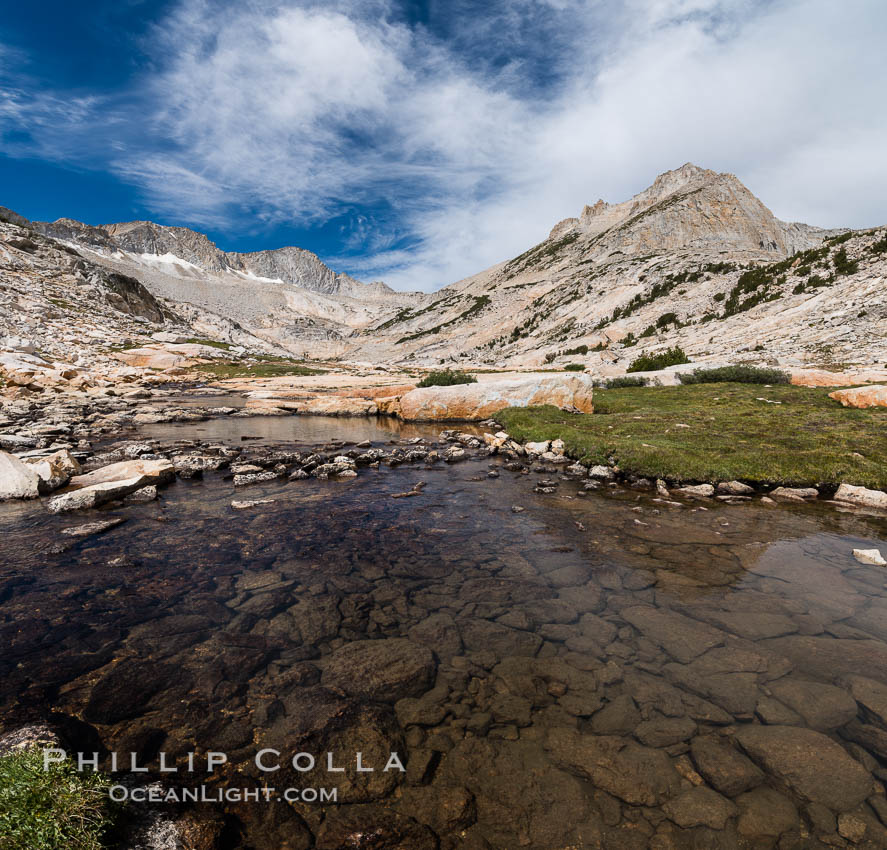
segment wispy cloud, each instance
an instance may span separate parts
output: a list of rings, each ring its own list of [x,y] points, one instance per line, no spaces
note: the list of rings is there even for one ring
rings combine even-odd
[[[781,216],[827,225],[866,225],[883,221],[887,171],[883,150],[887,118],[879,107],[886,70],[887,10],[879,0],[627,0],[496,0],[482,6],[463,0],[446,4],[446,18],[408,21],[394,0],[221,3],[184,0],[151,35],[152,71],[131,91],[110,103],[9,89],[0,96],[0,123],[28,131],[6,142],[64,159],[106,158],[107,166],[139,186],[156,212],[230,231],[249,216],[271,223],[317,224],[357,210],[333,264],[366,277],[380,277],[401,288],[435,288],[507,258],[542,238],[553,224],[600,196],[619,201],[647,185],[656,174],[690,159],[708,167],[735,172]]]

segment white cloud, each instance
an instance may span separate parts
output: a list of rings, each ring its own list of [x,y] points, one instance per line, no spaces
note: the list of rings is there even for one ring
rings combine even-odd
[[[883,155],[887,116],[882,108],[887,10],[879,0],[655,0],[498,0],[483,7],[457,0],[441,6],[449,17],[445,35],[403,22],[390,0],[299,0],[208,6],[205,0],[185,0],[155,35],[156,68],[128,112],[128,125],[103,123],[119,174],[141,185],[157,212],[221,228],[249,212],[267,222],[317,223],[353,208],[385,208],[387,214],[358,222],[332,264],[400,287],[434,289],[519,253],[545,236],[554,223],[600,197],[619,202],[648,185],[657,173],[689,161],[738,174],[780,217],[830,226],[866,226],[886,220],[887,160]],[[54,143],[64,157],[87,139],[88,114],[52,119],[53,102],[14,99],[11,105],[49,149]],[[67,127],[63,145],[52,121]],[[395,247],[406,236],[409,249]]]

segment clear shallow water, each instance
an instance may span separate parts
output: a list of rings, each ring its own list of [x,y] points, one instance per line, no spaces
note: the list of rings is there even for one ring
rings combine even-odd
[[[349,441],[360,442],[368,439],[381,444],[389,440],[421,437],[436,440],[441,429],[435,426],[404,423],[390,417],[368,418],[364,417],[278,416],[217,418],[195,423],[167,423],[142,426],[137,432],[142,436],[161,440],[194,439],[217,441],[235,445],[245,437],[249,439],[258,438],[260,442],[279,445],[288,444],[314,445],[334,441]],[[478,428],[466,426],[459,429],[467,433],[481,433]]]
[[[222,783],[258,782],[252,755],[263,745],[289,752],[406,753],[406,775],[293,776],[291,781],[338,786],[345,805],[323,820],[319,806],[276,807],[274,817],[238,812],[253,847],[279,847],[284,832],[295,846],[333,846],[360,826],[400,836],[400,847],[434,846],[424,823],[449,847],[777,846],[772,811],[783,811],[779,827],[788,836],[823,829],[820,807],[851,810],[878,841],[876,811],[861,799],[837,799],[786,776],[785,765],[730,761],[744,751],[733,733],[766,720],[771,728],[814,728],[870,777],[874,794],[887,778],[879,718],[850,698],[849,675],[887,684],[887,569],[855,563],[852,548],[887,548],[887,523],[818,506],[666,506],[630,489],[584,495],[580,483],[545,474],[508,472],[495,457],[449,465],[364,469],[352,481],[280,481],[238,489],[220,472],[169,486],[158,502],[64,517],[49,516],[39,504],[0,505],[0,713],[6,726],[45,716],[47,707],[87,722],[108,749],[144,756],[223,750],[232,761]],[[298,446],[335,440],[434,438],[438,428],[292,416],[145,427],[141,434],[160,439]],[[343,646],[372,638],[398,648],[382,665],[388,690],[361,693],[359,668],[332,678]],[[124,525],[58,550],[59,529],[109,516],[126,516]],[[726,816],[696,811],[682,796],[696,786],[717,788]],[[431,671],[402,658],[403,639],[434,652]],[[532,486],[542,477],[561,481],[555,495],[534,495]],[[841,761],[832,782],[850,787],[859,778]],[[276,499],[243,512],[231,509],[231,499]],[[713,779],[720,752],[733,780]],[[394,500],[423,480],[422,495]],[[729,748],[704,758],[711,742]]]

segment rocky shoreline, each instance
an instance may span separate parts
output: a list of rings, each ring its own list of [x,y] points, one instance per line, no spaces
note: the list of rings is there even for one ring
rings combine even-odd
[[[39,402],[4,399],[0,419],[0,499],[32,498],[62,491],[47,502],[51,513],[96,506],[125,496],[129,501],[150,498],[156,487],[174,478],[198,477],[203,471],[231,468],[237,487],[281,477],[347,478],[355,476],[357,467],[408,462],[454,462],[463,458],[466,449],[501,455],[516,469],[545,473],[554,469],[571,478],[587,478],[586,490],[621,484],[637,490],[654,490],[661,501],[710,499],[737,505],[758,497],[763,503],[823,500],[843,509],[853,507],[887,511],[887,492],[845,484],[833,488],[753,486],[742,481],[672,482],[623,473],[613,457],[608,465],[584,465],[568,455],[562,440],[520,443],[512,439],[493,419],[481,421],[482,437],[451,430],[442,432],[441,439],[452,445],[440,450],[421,445],[404,452],[356,451],[288,452],[255,458],[254,453],[198,445],[159,448],[156,443],[133,439],[122,445],[96,451],[93,443],[106,443],[144,425],[197,422],[219,417],[310,415],[397,415],[403,405],[428,411],[431,399],[444,422],[466,396],[465,387],[435,388],[433,392],[412,389],[404,395],[366,400],[367,406],[357,413],[347,406],[352,397],[330,396],[324,413],[277,401],[272,405],[225,406],[163,405],[162,401],[171,391],[151,392],[140,386],[118,396],[111,392],[97,399]],[[473,392],[477,398],[502,397],[497,383]],[[558,396],[563,405],[578,399],[577,389],[570,389],[570,394]],[[536,492],[554,492],[557,481],[537,485]],[[538,390],[538,381],[517,382],[511,384]],[[427,395],[429,402],[411,402],[413,394]],[[347,403],[335,414],[331,402]],[[562,393],[563,380],[549,382]],[[591,388],[582,404],[591,406]]]

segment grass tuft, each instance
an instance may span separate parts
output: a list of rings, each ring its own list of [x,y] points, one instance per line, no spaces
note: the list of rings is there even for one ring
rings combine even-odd
[[[642,387],[646,386],[646,380],[640,377],[626,376],[617,376],[595,383],[595,387],[599,388],[610,389],[633,387]]]
[[[244,361],[228,361],[199,364],[189,367],[189,371],[193,373],[208,374],[220,380],[245,377],[252,377],[305,376],[325,374],[326,370],[309,367],[288,359],[265,357],[254,362]]]
[[[112,821],[112,811],[107,792],[107,780],[99,774],[77,772],[71,761],[51,765],[44,771],[42,749],[31,748],[0,757],[0,845],[6,850],[96,850],[103,847],[102,838]]]
[[[188,338],[185,343],[203,345],[227,351],[231,349],[231,344],[215,340],[200,338]]]

